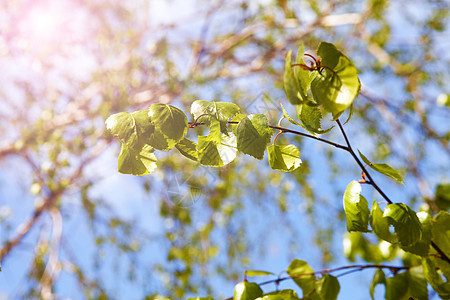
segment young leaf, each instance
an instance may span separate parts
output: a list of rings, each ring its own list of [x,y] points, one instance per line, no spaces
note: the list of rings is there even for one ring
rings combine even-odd
[[[423,266],[419,265],[421,266],[415,266],[410,268],[407,272],[409,275],[409,291],[408,296],[410,296],[415,299],[425,300],[429,300],[428,299],[427,281],[424,274]]]
[[[305,70],[298,66],[294,66],[293,71],[294,69],[294,76],[297,80],[299,88],[298,94],[303,102],[308,102],[309,98],[308,100],[307,92],[310,88],[311,82],[312,80],[310,76],[311,71]],[[300,44],[297,54],[296,60],[295,64],[306,64],[303,60],[304,50],[304,45]]]
[[[347,228],[348,232],[354,231],[365,232],[369,232],[368,226],[369,220],[369,213],[368,203],[366,199],[361,195],[361,185],[356,181],[352,181],[347,187],[343,197],[345,216],[346,214]]]
[[[370,294],[372,299],[374,299],[374,292],[376,285],[381,284],[385,284],[386,282],[385,273],[381,270],[383,269],[377,269],[372,280],[370,287]]]
[[[395,243],[396,242],[396,238],[389,230],[390,225],[387,219],[383,217],[383,212],[379,207],[377,203],[374,198],[372,209],[370,221],[372,229],[373,229],[378,237],[382,239],[391,243]]]
[[[181,154],[188,158],[192,160],[197,161],[198,159],[197,145],[191,140],[185,137],[180,141],[175,146]]]
[[[249,282],[244,281],[239,283],[235,286],[233,300],[253,300],[259,297],[263,296],[263,292],[257,283]]]
[[[282,104],[280,103],[283,113],[283,117],[284,117],[290,121],[288,122],[290,122],[295,125],[302,126],[302,124],[297,122],[298,121],[293,120],[288,114]]]
[[[393,225],[401,246],[406,247],[410,246],[417,242],[422,236],[422,230],[420,222],[415,212],[406,205],[402,203],[397,203],[393,204],[389,204],[386,208],[384,212],[383,217],[388,219],[388,222]]]
[[[206,120],[211,119],[206,116],[207,115],[219,121],[220,123],[221,132],[226,134],[226,129],[227,121],[235,116],[240,110],[239,106],[233,103],[225,102],[212,102],[204,100],[197,100],[192,103],[191,108],[191,112],[196,120],[199,122]],[[204,117],[198,118],[203,115],[205,115],[205,119]]]
[[[199,136],[198,141],[198,157],[200,164],[209,166],[220,167],[225,165],[229,163],[235,159],[236,155],[236,138],[231,132],[229,136],[221,135],[221,141],[219,142],[209,136]]]
[[[118,171],[123,174],[140,175],[145,175],[151,173],[157,167],[156,163],[157,159],[155,155],[152,147],[148,145],[144,145],[140,151],[137,151],[129,147],[125,144],[122,144],[122,148],[118,160]]]
[[[136,148],[137,151],[145,142],[144,140],[153,132],[154,126],[150,122],[150,120],[147,115],[149,111],[146,110],[142,111],[137,111],[131,114],[127,112],[123,112],[112,115],[105,120],[106,127],[110,132],[120,140],[120,142],[132,148]]]
[[[322,299],[331,300],[336,300],[340,290],[340,286],[339,282],[337,278],[331,275],[327,274],[325,274],[318,280],[317,280],[315,284],[317,293],[321,296]]]
[[[186,116],[183,111],[171,105],[164,104],[160,103],[155,103],[150,106],[149,110],[148,115],[151,120],[151,122],[155,127],[155,129],[159,130],[167,139],[175,141],[176,144],[182,139],[187,132],[188,128],[188,121]]]
[[[450,258],[450,214],[444,211],[440,211],[438,215],[434,219],[432,222],[431,231],[433,242]]]
[[[442,299],[450,299],[450,283],[449,281],[445,282],[444,281],[440,274],[437,272],[436,267],[430,258],[422,259],[422,263],[424,275],[428,283],[430,283],[430,284],[434,291],[436,291]]]
[[[292,52],[290,49],[287,55],[285,63],[284,80],[284,87],[286,95],[291,104],[296,105],[296,104],[300,104],[303,102],[299,99],[298,95],[302,95],[298,92],[301,90],[299,83],[295,77],[292,68],[291,63],[292,57],[291,59]]]
[[[313,274],[313,269],[308,266],[307,262],[298,259],[294,259],[289,266],[287,270],[288,274],[293,277],[294,282],[302,289],[304,295],[306,295],[312,291],[315,287],[315,283],[316,279]],[[302,274],[307,274],[309,275],[299,276]]]
[[[302,123],[302,127],[306,129],[309,132],[313,134],[325,134],[331,131],[334,126],[331,127],[325,130],[323,130],[321,126],[322,114],[319,108],[315,106],[311,106],[307,104],[299,105],[298,104],[297,109],[298,117]]]
[[[362,160],[374,170],[393,179],[398,182],[402,184],[403,184],[403,179],[400,173],[389,165],[382,163],[374,163],[370,162],[358,149],[358,151]]]
[[[351,105],[353,101],[360,91],[360,82],[358,78],[357,71],[350,60],[338,50],[332,43],[321,42],[316,53],[322,58],[322,65],[328,67],[312,81],[311,88],[313,96],[316,102],[322,105],[325,109],[333,114],[333,118],[337,119],[344,110]]]
[[[270,127],[266,116],[262,114],[258,114],[254,115],[250,115],[242,119],[237,127],[237,146],[238,150],[245,154],[247,154],[261,160],[262,159],[267,145],[270,141],[273,131]]]
[[[246,270],[244,273],[245,275],[250,276],[261,276],[270,275],[274,275],[274,273],[265,271],[255,270]]]
[[[299,167],[301,163],[300,155],[300,151],[293,145],[271,145],[267,146],[269,158],[269,163],[272,169],[281,171],[288,172],[292,171]]]
[[[402,299],[403,295],[404,297],[408,290],[409,281],[408,280],[408,273],[406,272],[402,272],[404,273],[396,274],[395,276],[388,278],[386,278],[386,287],[385,296],[386,300],[397,300]]]
[[[430,247],[431,237],[431,219],[429,214],[425,212],[417,212],[417,216],[421,224],[422,232],[422,238],[412,245],[408,247],[400,247],[404,250],[423,257],[428,256],[429,251]]]

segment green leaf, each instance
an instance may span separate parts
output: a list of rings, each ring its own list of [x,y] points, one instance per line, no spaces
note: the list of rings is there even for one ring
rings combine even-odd
[[[428,300],[428,296],[427,281],[424,274],[423,266],[421,265],[419,266],[412,267],[408,270],[409,278],[409,291],[408,296],[410,296],[415,299],[426,300]]]
[[[403,179],[400,173],[389,165],[382,163],[374,163],[370,162],[358,149],[360,156],[367,165],[368,165],[374,170],[393,179],[398,182],[402,184],[403,184]]]
[[[197,161],[198,159],[197,145],[191,140],[185,137],[180,141],[175,146],[181,154],[188,158],[192,160]]]
[[[435,198],[435,203],[438,208],[442,210],[448,210],[450,207],[450,184],[441,184],[436,187]]]
[[[450,214],[444,211],[440,211],[438,215],[433,219],[431,229],[432,238],[433,242],[450,258]]]
[[[270,275],[274,275],[274,273],[265,271],[255,270],[246,270],[244,273],[245,275],[250,276],[261,276]]]
[[[361,232],[353,232],[347,233],[344,237],[343,243],[344,249],[344,253],[350,261],[355,261],[356,255],[360,255],[365,261],[378,262],[382,261],[383,257],[381,251],[378,246],[374,244],[367,240]]]
[[[365,232],[369,232],[368,226],[369,220],[369,214],[370,214],[367,201],[361,194],[361,185],[356,181],[352,181],[347,187],[343,197],[345,216],[346,214],[347,228],[348,232],[354,231]]]
[[[310,75],[312,72],[305,70],[298,66],[295,66],[293,70],[294,70],[294,77],[296,78],[299,87],[298,94],[303,102],[307,102],[309,100],[307,94],[307,92],[310,88],[311,83],[312,79]],[[296,64],[306,64],[303,60],[304,50],[304,45],[300,44],[298,51],[296,60]]]
[[[297,79],[295,78],[294,73],[292,69],[292,65],[291,60],[292,52],[290,49],[287,55],[285,63],[284,80],[284,87],[286,95],[291,104],[296,105],[296,104],[300,104],[303,102],[299,99],[298,95],[302,94],[298,92],[302,90]]]
[[[313,269],[308,266],[307,262],[298,259],[294,259],[290,264],[287,270],[288,274],[293,277],[294,282],[302,289],[303,295],[306,295],[315,289],[315,283],[316,279],[313,274]],[[307,275],[301,275],[305,273]]]
[[[299,299],[295,291],[294,291],[290,289],[284,289],[286,290],[276,291],[272,292],[265,295],[262,297],[256,299],[258,300],[297,300]]]
[[[226,134],[226,127],[228,120],[234,117],[240,110],[239,106],[233,103],[223,102],[212,102],[204,100],[197,100],[192,103],[191,108],[191,112],[197,122],[204,122],[213,118],[219,121],[220,123],[221,132]],[[204,118],[200,116],[205,115]],[[207,118],[208,115],[211,118]]]
[[[157,159],[155,155],[152,147],[148,145],[144,145],[140,151],[136,151],[124,144],[122,144],[122,148],[118,160],[118,171],[124,174],[141,175],[145,175],[151,173],[157,167],[156,163]]]
[[[290,122],[295,125],[302,126],[304,126],[300,123],[299,123],[291,118],[286,111],[282,104],[280,103],[283,113],[283,117],[284,117],[290,121],[288,122]]]
[[[105,120],[106,127],[110,132],[120,140],[120,142],[132,148],[139,150],[145,142],[144,140],[153,132],[154,128],[149,119],[147,115],[149,111],[146,110],[142,111],[137,111],[131,114],[127,112],[123,112],[112,115]]]
[[[235,286],[233,300],[253,300],[259,297],[263,296],[263,292],[257,283],[249,282],[244,281],[239,283]]]
[[[372,229],[373,229],[378,237],[382,239],[391,243],[395,243],[396,242],[396,238],[389,230],[390,225],[387,219],[383,217],[383,212],[379,207],[377,203],[374,198],[372,209],[370,221]]]
[[[400,247],[404,250],[420,256],[428,256],[429,251],[430,247],[431,237],[431,219],[429,214],[425,212],[419,212],[416,214],[421,224],[422,232],[422,238],[412,245],[408,247]]]
[[[247,154],[261,160],[263,158],[266,147],[270,140],[273,133],[273,130],[269,127],[269,123],[266,116],[262,114],[257,114],[253,115],[250,115],[242,119],[237,127],[237,146],[238,150],[245,154]]]
[[[270,145],[267,147],[269,158],[269,163],[272,169],[287,172],[293,171],[299,167],[301,163],[300,155],[300,151],[293,145]]]
[[[422,236],[422,231],[420,222],[415,212],[406,205],[402,203],[397,203],[393,204],[389,204],[386,208],[384,212],[383,217],[388,219],[389,223],[393,225],[401,246],[406,247],[410,246],[417,242]]]
[[[314,98],[316,102],[322,105],[325,109],[333,114],[333,118],[337,119],[342,112],[351,105],[353,101],[359,93],[361,85],[357,74],[357,70],[349,59],[344,55],[332,44],[324,42],[321,42],[316,53],[322,58],[322,65],[331,69],[325,69],[312,81],[311,90]]]
[[[236,137],[231,132],[228,136],[222,135],[220,142],[209,136],[198,136],[198,157],[200,164],[209,166],[220,167],[225,165],[229,163],[235,159],[237,150],[236,147]]]
[[[311,106],[307,104],[297,106],[298,117],[302,123],[302,127],[306,129],[309,132],[313,134],[325,134],[331,131],[334,126],[331,127],[325,130],[323,130],[321,126],[322,114],[319,108],[314,106]]]
[[[383,269],[377,269],[375,272],[375,273],[370,286],[370,294],[372,299],[374,299],[374,292],[376,285],[381,284],[385,284],[386,282],[385,273],[381,270]]]
[[[315,284],[317,293],[321,296],[322,299],[327,300],[336,300],[340,290],[340,286],[339,282],[337,278],[331,275],[327,274],[325,274],[318,280],[317,280]]]
[[[171,105],[164,104],[160,103],[155,103],[150,106],[149,110],[148,115],[151,120],[151,122],[155,127],[155,129],[159,130],[167,139],[172,140],[177,143],[182,139],[187,132],[188,128],[188,121],[186,116],[183,111]]]
[[[432,261],[428,258],[422,260],[422,263],[424,275],[426,279],[431,286],[439,295],[442,299],[450,299],[450,282],[444,282],[444,281],[441,275],[437,272],[436,267]]]
[[[405,296],[408,290],[408,274],[407,272],[403,272],[394,276],[395,277],[386,278],[386,287],[385,296],[386,300],[398,300]]]

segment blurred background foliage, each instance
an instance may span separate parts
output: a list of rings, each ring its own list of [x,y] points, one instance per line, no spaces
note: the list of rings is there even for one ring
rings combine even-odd
[[[137,0],[129,1],[85,0],[9,0],[0,2],[0,257],[2,265],[0,296],[9,299],[28,297],[45,299],[76,298],[101,299],[141,298],[153,299],[160,294],[177,300],[192,295],[230,296],[235,282],[242,279],[243,270],[264,268],[277,272],[285,269],[293,257],[305,259],[316,269],[349,262],[341,249],[346,226],[343,219],[342,194],[348,182],[361,176],[357,167],[343,152],[309,141],[287,136],[301,149],[303,164],[297,171],[287,174],[271,171],[265,158],[262,163],[241,155],[229,166],[219,169],[202,167],[174,153],[159,153],[159,170],[142,178],[117,174],[118,142],[105,132],[104,121],[111,113],[146,109],[154,102],[171,103],[187,112],[195,99],[232,101],[249,113],[265,113],[274,124],[282,115],[279,103],[286,103],[282,83],[285,54],[303,42],[309,54],[324,40],[334,43],[354,62],[360,73],[362,91],[354,103],[354,117],[346,127],[353,144],[374,161],[383,161],[403,170],[406,180],[405,188],[377,178],[394,201],[432,212],[449,208],[448,186],[436,187],[450,180],[450,112],[448,105],[450,56],[449,1],[387,0],[352,1],[328,0],[278,1],[202,0]],[[364,235],[346,236],[353,248],[346,252],[348,259],[378,262],[393,259],[392,255],[383,256],[376,240],[367,241]],[[331,131],[327,138],[340,141],[340,133]],[[367,188],[368,198],[379,197]]]

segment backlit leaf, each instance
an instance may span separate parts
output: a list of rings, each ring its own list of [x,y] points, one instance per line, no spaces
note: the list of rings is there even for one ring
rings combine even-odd
[[[415,299],[426,300],[428,300],[428,296],[427,281],[424,274],[423,266],[419,265],[420,266],[416,266],[412,267],[407,271],[409,275],[409,291],[408,296],[410,296]]]
[[[438,215],[434,218],[431,224],[431,228],[432,238],[433,242],[450,258],[450,214],[444,211],[440,211]]]
[[[197,161],[198,159],[197,145],[191,140],[185,137],[180,141],[175,146],[179,151],[181,154],[188,158],[192,160]]]
[[[220,167],[225,165],[229,163],[235,159],[237,150],[236,145],[236,137],[231,132],[229,136],[222,135],[219,143],[214,139],[209,136],[198,136],[198,157],[200,164],[209,166]]]
[[[270,145],[266,148],[268,149],[269,163],[272,169],[281,171],[288,172],[292,171],[299,167],[301,163],[300,155],[300,151],[293,145]]]
[[[408,247],[402,247],[403,250],[407,251],[420,256],[428,256],[429,251],[430,247],[431,237],[431,219],[429,214],[425,212],[419,212],[416,214],[421,224],[422,232],[422,238],[412,245]]]
[[[156,129],[160,131],[167,139],[175,141],[176,144],[182,139],[187,132],[188,128],[188,121],[186,116],[183,111],[171,105],[164,104],[160,103],[155,103],[150,106],[148,114],[150,118],[152,123]]]
[[[442,299],[450,299],[450,282],[448,281],[444,282],[444,281],[441,275],[437,272],[435,264],[432,262],[430,258],[426,258],[422,260],[422,263],[424,275],[426,279],[433,289],[433,290],[437,292]]]
[[[388,278],[386,278],[386,287],[385,296],[386,300],[397,300],[402,299],[403,296],[405,296],[408,290],[409,281],[408,280],[408,275],[407,271],[402,273],[396,274],[395,276]]]
[[[361,194],[361,185],[356,181],[352,181],[347,187],[343,197],[344,209],[346,217],[347,225],[347,229],[349,232],[354,231],[365,232],[369,232],[368,226],[369,220],[369,214],[370,214],[367,201]]]
[[[307,92],[310,88],[311,82],[312,80],[310,75],[311,71],[305,70],[298,66],[293,67],[294,72],[294,76],[296,79],[298,83],[299,88],[298,93],[302,102],[306,102],[309,100],[307,94]],[[295,64],[306,64],[303,60],[304,50],[304,45],[300,44],[297,54],[296,60]]]
[[[297,109],[298,117],[302,123],[302,127],[306,129],[309,132],[313,134],[325,134],[331,131],[334,126],[331,127],[325,130],[322,129],[321,122],[322,118],[322,114],[319,108],[315,106],[311,106],[307,104],[299,105],[298,104]]]
[[[385,274],[382,270],[382,269],[377,268],[376,270],[370,286],[370,294],[372,299],[374,299],[374,292],[376,285],[381,284],[385,284],[386,282]]]
[[[155,155],[152,147],[148,145],[144,145],[142,149],[139,151],[134,150],[126,145],[122,143],[122,148],[119,156],[118,163],[118,171],[124,174],[141,175],[145,175],[151,173],[157,167],[156,163],[157,159]]]
[[[422,236],[422,231],[420,222],[415,212],[406,205],[402,203],[397,203],[393,204],[389,204],[386,208],[384,212],[383,217],[388,219],[388,222],[393,225],[401,246],[406,247],[410,246],[417,242]]]
[[[235,286],[233,300],[253,300],[259,297],[263,296],[263,292],[257,283],[249,282],[244,281],[239,283]]]
[[[220,122],[221,132],[226,134],[226,127],[227,121],[235,116],[240,110],[239,106],[233,103],[225,102],[212,102],[204,100],[197,100],[192,103],[191,108],[191,112],[197,122],[209,122],[210,118],[208,116],[212,117]],[[200,116],[205,115],[204,118]]]
[[[271,275],[275,275],[271,272],[256,270],[246,270],[244,273],[245,275],[250,276],[260,276]]]
[[[381,210],[374,198],[371,214],[370,221],[372,229],[373,229],[378,237],[382,239],[391,243],[392,243],[396,242],[396,238],[389,230],[390,224],[387,219],[383,217],[384,212]]]
[[[240,152],[250,155],[258,159],[262,160],[267,145],[270,141],[273,131],[270,127],[266,116],[262,114],[257,114],[255,115],[250,115],[242,119],[237,127],[237,147]]]
[[[319,280],[317,280],[315,284],[317,293],[320,295],[323,300],[336,300],[340,290],[340,286],[339,282],[337,278],[333,276],[328,274],[324,274]]]
[[[400,173],[389,165],[382,163],[374,163],[370,162],[358,149],[360,156],[367,165],[368,165],[374,170],[389,177],[402,184],[403,184],[403,179]]]
[[[276,291],[272,292],[265,295],[262,297],[256,299],[258,300],[297,300],[299,299],[296,292],[290,289],[284,289],[286,290]]]
[[[288,274],[293,277],[294,282],[302,289],[304,295],[310,293],[315,287],[315,283],[316,279],[313,274],[313,269],[308,266],[307,262],[302,260],[294,259],[290,264],[287,270]]]
[[[338,50],[332,43],[321,42],[317,51],[322,60],[321,64],[331,69],[324,69],[321,74],[318,74],[311,84],[311,91],[316,102],[322,105],[325,109],[333,114],[333,118],[337,119],[342,112],[351,105],[353,101],[360,91],[360,82],[357,74],[357,70],[349,59]]]
[[[292,53],[292,52],[290,49],[287,55],[285,63],[284,80],[284,87],[286,95],[291,104],[295,105],[297,104],[301,104],[302,102],[299,98],[298,96],[301,89],[299,83],[295,77],[292,68],[292,62],[291,64],[292,58],[291,59]]]

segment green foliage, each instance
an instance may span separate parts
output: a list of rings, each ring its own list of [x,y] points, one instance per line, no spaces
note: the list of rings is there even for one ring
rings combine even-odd
[[[253,300],[258,298],[259,297],[263,296],[263,292],[259,286],[258,284],[251,282],[244,281],[239,283],[235,286],[233,300]]]
[[[311,82],[311,89],[314,99],[333,115],[333,119],[337,119],[345,109],[349,107],[358,94],[361,86],[356,69],[350,60],[338,50],[332,43],[321,42],[317,50],[317,54],[322,58],[322,66],[328,67]]]
[[[328,274],[324,274],[320,279],[316,281],[316,291],[318,295],[319,295],[321,300],[336,300],[339,293],[340,287],[339,283],[336,277],[333,276]]]
[[[154,153],[154,149],[148,145],[144,145],[140,151],[137,151],[132,148],[127,146],[126,144],[122,144],[122,148],[119,156],[118,163],[118,171],[124,174],[141,175],[145,175],[151,173],[157,167],[156,163],[157,159]]]
[[[402,203],[395,203],[387,206],[384,212],[383,217],[388,219],[388,222],[394,226],[398,239],[402,247],[408,247],[412,245],[418,241],[422,236],[422,231],[421,224],[415,212],[406,205]]]
[[[367,201],[361,194],[361,185],[356,181],[352,181],[347,187],[344,196],[344,209],[346,217],[347,223],[347,229],[350,233],[352,231],[369,232],[368,226],[369,220],[369,214],[370,214]]]
[[[294,282],[302,289],[303,295],[307,295],[313,292],[315,285],[316,279],[313,273],[313,268],[309,267],[306,261],[296,259],[292,261],[287,270],[288,274],[293,277]]]
[[[273,130],[269,128],[269,124],[266,116],[262,114],[258,114],[256,115],[251,115],[247,116],[240,121],[237,127],[237,149],[241,152],[252,156],[258,159],[262,159],[267,145],[270,141],[271,137],[273,134]]]
[[[267,148],[268,152],[269,162],[271,168],[275,170],[287,172],[293,171],[299,167],[301,163],[301,159],[299,158],[300,152],[296,146],[292,145],[269,145]]]
[[[376,285],[381,284],[386,284],[386,280],[385,273],[382,271],[384,270],[377,268],[379,269],[376,269],[375,273],[370,286],[370,295],[373,300],[374,298],[374,293]]]
[[[374,231],[378,237],[382,239],[391,243],[392,243],[396,242],[396,238],[389,230],[390,224],[387,218],[384,218],[384,213],[380,208],[378,204],[374,198],[371,214],[370,220],[371,226]]]
[[[382,163],[373,163],[368,160],[362,153],[358,151],[360,155],[364,162],[368,165],[374,170],[393,179],[397,182],[403,184],[403,179],[400,173],[389,165]]]
[[[286,290],[276,291],[266,294],[262,297],[256,299],[258,300],[297,300],[299,299],[295,291],[287,289]]]
[[[294,105],[302,103],[302,97],[306,97],[306,93],[300,88],[299,81],[295,78],[294,73],[292,69],[291,62],[292,51],[290,50],[287,55],[285,63],[284,80],[284,87],[286,94],[287,98],[290,102],[290,103]]]
[[[441,210],[447,211],[450,207],[450,184],[440,184],[436,187],[435,196],[435,203],[437,207]]]
[[[260,276],[269,275],[273,275],[273,273],[272,272],[257,270],[246,270],[244,273],[245,275],[250,276]]]

